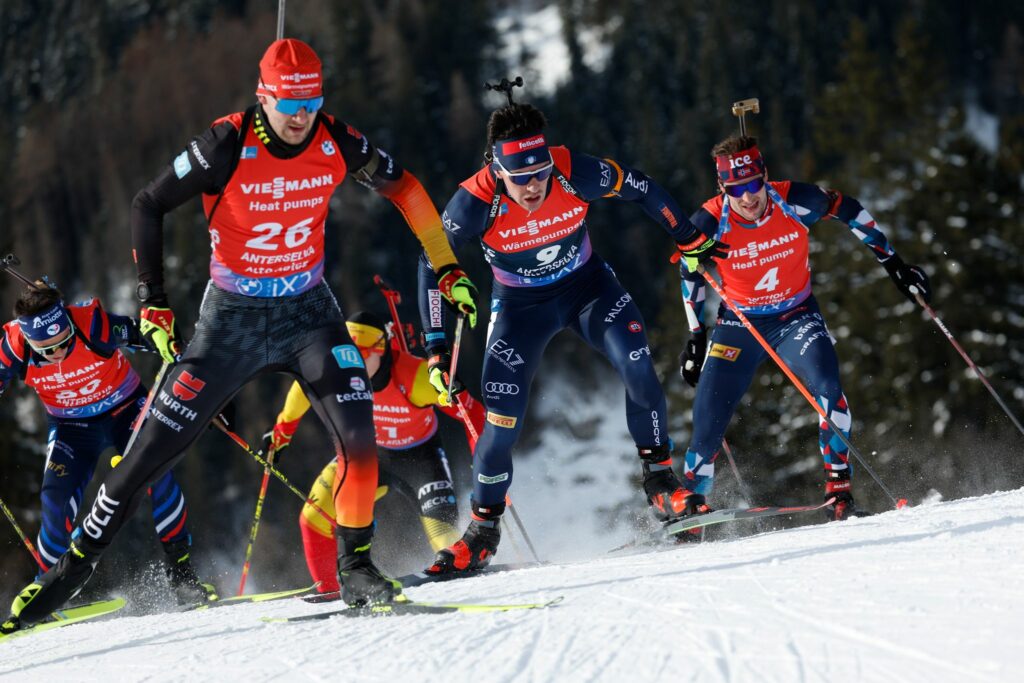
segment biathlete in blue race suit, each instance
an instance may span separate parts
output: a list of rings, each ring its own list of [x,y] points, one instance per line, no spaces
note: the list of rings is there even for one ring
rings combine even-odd
[[[914,289],[928,301],[931,290],[927,277],[921,268],[905,264],[892,248],[868,211],[855,199],[837,191],[803,183],[768,180],[766,168],[753,137],[736,137],[726,139],[713,148],[721,194],[707,201],[690,219],[704,235],[733,244],[726,257],[717,262],[724,292],[804,384],[836,426],[848,437],[852,418],[841,386],[838,361],[831,336],[811,290],[808,232],[815,223],[828,218],[841,221],[868,247],[904,295],[914,302]],[[703,320],[705,282],[701,274],[684,263],[681,268],[683,293],[691,336],[680,358],[682,379],[697,388],[693,411],[693,438],[686,455],[684,484],[697,513],[709,511],[704,499],[712,490],[715,458],[731,416],[767,353],[724,302],[721,306],[709,343]],[[820,420],[819,443],[826,475],[826,500],[835,496],[836,502],[827,509],[830,519],[842,519],[858,513],[851,493],[851,467],[846,446],[825,420]]]
[[[0,395],[9,384],[19,378],[36,391],[47,412],[48,434],[41,497],[42,507],[41,526],[37,541],[40,558],[49,569],[69,547],[73,525],[81,507],[83,496],[104,450],[111,448],[122,454],[131,436],[133,424],[146,400],[146,390],[120,348],[149,349],[140,333],[137,319],[107,313],[97,299],[65,307],[58,290],[41,283],[39,287],[25,288],[14,306],[16,318],[0,328]],[[165,550],[168,578],[182,602],[192,602],[208,591],[196,576],[190,560],[191,537],[186,523],[188,511],[182,491],[170,471],[151,486],[153,524]]]
[[[608,358],[625,384],[627,423],[642,461],[645,491],[657,517],[668,522],[682,513],[684,490],[671,468],[666,401],[654,369],[644,323],[638,307],[607,264],[592,249],[585,218],[591,202],[608,197],[637,203],[673,237],[685,258],[703,262],[724,253],[716,241],[698,233],[670,195],[649,177],[612,159],[602,159],[548,145],[542,131],[546,122],[542,113],[528,104],[511,104],[492,113],[488,126],[488,142],[493,162],[462,183],[441,217],[454,251],[478,238],[495,278],[481,389],[487,409],[485,427],[475,453],[471,524],[460,541],[439,552],[428,572],[445,573],[475,569],[488,564],[500,540],[498,523],[513,474],[511,451],[523,427],[531,384],[545,348],[554,335],[567,327]],[[433,381],[445,400],[449,363],[440,293],[430,278],[430,264],[421,260],[420,304]]]

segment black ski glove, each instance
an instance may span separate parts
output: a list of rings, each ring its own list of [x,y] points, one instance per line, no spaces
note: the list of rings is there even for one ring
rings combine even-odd
[[[926,302],[930,302],[931,290],[928,277],[920,267],[907,264],[895,253],[886,260],[882,264],[897,287],[910,301],[917,303],[914,293],[909,289],[912,285]]]
[[[684,381],[692,387],[696,387],[707,352],[707,331],[702,327],[698,332],[691,332],[691,338],[687,341],[684,351],[679,355],[680,375]]]

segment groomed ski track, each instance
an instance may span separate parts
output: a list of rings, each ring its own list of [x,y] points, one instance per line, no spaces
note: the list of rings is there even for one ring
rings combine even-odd
[[[410,589],[411,599],[471,602],[534,602],[565,595],[564,603],[548,610],[491,614],[435,615],[288,624],[262,624],[259,617],[292,615],[337,608],[292,600],[200,612],[117,618],[43,633],[0,646],[0,676],[3,680],[146,681],[215,680],[276,681],[597,681],[956,681],[1018,681],[1024,610],[1024,591],[1019,581],[1024,563],[1024,489],[955,501],[936,503],[845,522],[772,532],[746,538],[527,569]]]
[[[414,616],[292,624],[261,624],[259,616],[296,614],[337,607],[290,600],[197,612],[125,617],[53,631],[4,644],[0,650],[0,677],[5,680],[146,681],[215,680],[278,681],[646,681],[1017,681],[1024,612],[1024,590],[1018,585],[1024,563],[1024,493],[1023,489],[971,499],[932,504],[851,521],[769,532],[756,537],[485,575],[475,579],[410,589],[411,598],[472,602],[521,602],[565,596],[563,604],[541,611]]]

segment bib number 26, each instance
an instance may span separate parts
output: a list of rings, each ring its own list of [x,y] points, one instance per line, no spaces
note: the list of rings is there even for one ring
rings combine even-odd
[[[247,241],[246,246],[252,249],[271,251],[277,251],[281,245],[278,239],[284,232],[283,242],[284,246],[289,249],[297,248],[307,241],[313,231],[310,225],[314,219],[309,218],[287,228],[279,223],[263,223],[253,227],[252,231],[256,233],[264,233]]]

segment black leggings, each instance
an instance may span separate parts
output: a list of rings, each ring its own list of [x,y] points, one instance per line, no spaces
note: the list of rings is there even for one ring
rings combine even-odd
[[[119,528],[135,511],[149,486],[171,469],[211,421],[243,385],[264,372],[284,372],[298,379],[333,440],[340,462],[333,490],[337,525],[358,529],[371,525],[378,470],[372,414],[372,395],[364,364],[346,329],[343,314],[325,283],[293,297],[255,298],[227,292],[210,283],[203,301],[195,336],[181,360],[167,372],[134,445],[100,487],[90,511],[74,535],[83,551],[99,554],[108,546]]]

